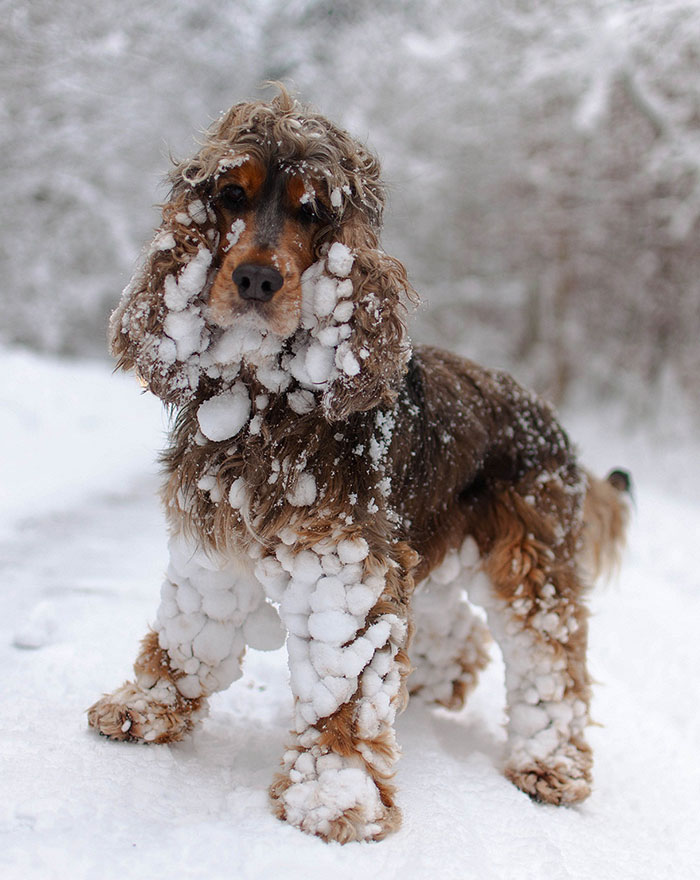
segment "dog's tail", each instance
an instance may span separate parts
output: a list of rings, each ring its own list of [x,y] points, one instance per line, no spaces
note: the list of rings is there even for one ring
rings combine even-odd
[[[618,568],[625,542],[632,498],[632,482],[629,472],[615,468],[605,479],[599,479],[588,473],[588,485],[584,508],[583,545],[578,558],[587,578],[591,583],[603,575],[612,575]]]

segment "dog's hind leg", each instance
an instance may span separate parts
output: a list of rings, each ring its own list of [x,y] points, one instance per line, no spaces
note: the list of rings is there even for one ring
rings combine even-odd
[[[264,649],[277,648],[283,643],[284,634],[274,609],[266,603],[263,588],[250,571],[235,561],[205,552],[192,541],[176,534],[170,541],[170,563],[161,593],[161,601],[154,630],[146,636],[134,665],[135,678],[95,703],[88,711],[88,723],[100,733],[113,739],[157,743],[178,741],[190,732],[207,711],[207,696],[228,686],[241,675],[241,665],[247,644]]]
[[[468,604],[465,593],[465,572],[456,551],[450,551],[442,562],[416,589],[411,603],[415,630],[410,649],[410,658],[413,669],[408,684],[410,695],[455,710],[463,706],[467,696],[477,684],[479,672],[489,663],[488,645],[491,639],[486,625]]]
[[[295,736],[283,758],[283,767],[269,790],[276,815],[307,832],[343,843],[354,840],[377,840],[399,827],[401,818],[390,781],[398,755],[393,726],[395,716],[408,700],[404,683],[409,667],[405,647],[409,636],[408,603],[413,582],[409,570],[415,563],[415,554],[396,545],[391,548],[392,558],[373,550],[363,536],[349,535],[301,547],[280,547],[277,558],[292,577],[281,601],[282,617],[289,630],[288,644],[291,684],[295,699]]]
[[[476,543],[468,539],[461,555],[464,561],[471,551],[475,567],[482,566],[481,576],[473,579],[469,597],[486,609],[491,631],[501,648],[505,664],[508,720],[508,756],[504,774],[534,799],[555,804],[569,804],[581,801],[590,793],[592,755],[583,733],[589,721],[590,680],[586,668],[587,613],[582,600],[583,589],[576,560],[576,549],[579,543],[580,495],[576,501],[576,487],[568,489],[555,479],[550,486],[545,482],[530,484],[527,493],[507,492],[496,501],[490,513],[499,525],[480,562]]]

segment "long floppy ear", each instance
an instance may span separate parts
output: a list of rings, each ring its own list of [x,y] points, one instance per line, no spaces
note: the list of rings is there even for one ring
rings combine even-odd
[[[360,212],[347,219],[336,233],[326,259],[327,271],[340,275],[353,259],[348,278],[352,285],[352,292],[337,307],[349,315],[347,322],[350,332],[337,346],[335,358],[336,372],[322,398],[324,412],[329,421],[343,420],[351,413],[365,411],[382,404],[391,404],[395,399],[400,381],[406,371],[411,352],[405,324],[406,310],[405,300],[418,298],[408,282],[403,264],[381,251],[377,233]]]
[[[179,405],[189,399],[198,386],[202,373],[198,357],[208,346],[210,335],[201,308],[210,280],[210,269],[217,244],[217,234],[212,214],[193,186],[173,172],[174,186],[170,201],[163,208],[163,221],[146,253],[142,264],[123,293],[121,300],[110,321],[109,340],[112,353],[118,358],[118,366],[123,369],[134,369],[151,391],[167,403]]]

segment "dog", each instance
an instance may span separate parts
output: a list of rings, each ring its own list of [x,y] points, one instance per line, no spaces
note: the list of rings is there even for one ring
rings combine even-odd
[[[412,347],[406,332],[406,306],[416,298],[402,264],[379,247],[384,197],[378,160],[359,142],[281,88],[274,100],[237,104],[210,127],[197,154],[173,168],[161,226],[111,320],[111,346],[121,368],[130,369],[173,410],[162,495],[170,533],[169,560],[156,621],[135,662],[135,678],[88,709],[89,725],[111,739],[151,743],[178,742],[206,715],[207,697],[238,679],[246,646],[272,650],[287,642],[294,709],[293,731],[269,794],[276,816],[327,841],[377,840],[399,827],[401,817],[391,780],[398,754],[393,722],[411,694],[454,710],[462,706],[488,659],[489,631],[501,648],[506,668],[508,731],[505,775],[534,800],[574,805],[590,793],[592,758],[584,733],[589,720],[590,679],[586,667],[587,614],[583,597],[596,576],[617,559],[625,534],[629,480],[622,470],[598,480],[582,468],[551,408],[508,376],[434,348]]]

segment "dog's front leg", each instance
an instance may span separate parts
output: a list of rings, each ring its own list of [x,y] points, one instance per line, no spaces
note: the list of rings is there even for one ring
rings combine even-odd
[[[88,710],[89,725],[112,739],[158,743],[181,740],[207,712],[207,695],[226,688],[241,675],[241,665],[246,645],[263,649],[275,649],[283,643],[284,634],[274,609],[266,603],[263,589],[244,560],[205,551],[196,541],[177,533],[170,541],[170,562],[161,592],[161,601],[154,630],[146,636],[134,665],[135,681],[128,681],[113,693],[103,697]]]
[[[389,783],[398,754],[393,727],[396,712],[406,703],[404,680],[410,667],[404,650],[408,635],[408,599],[412,581],[401,565],[381,552],[374,552],[365,538],[357,535],[318,542],[310,548],[280,546],[276,558],[291,577],[281,600],[282,617],[289,631],[288,648],[292,687],[295,699],[295,738],[283,757],[283,769],[269,791],[278,816],[309,833],[340,842],[380,839],[400,825],[400,813],[393,800],[393,786]]]

